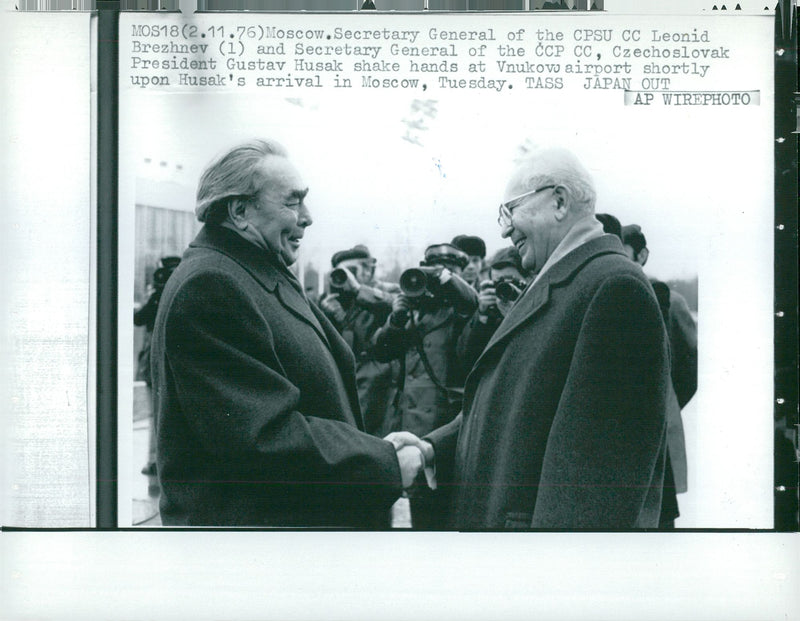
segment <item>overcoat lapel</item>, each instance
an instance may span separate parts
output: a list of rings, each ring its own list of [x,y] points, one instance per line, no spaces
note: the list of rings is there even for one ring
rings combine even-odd
[[[492,337],[475,364],[476,367],[489,351],[502,346],[512,333],[519,329],[522,325],[533,319],[538,312],[545,307],[549,300],[551,284],[549,278],[543,278],[528,290],[511,309]]]
[[[190,246],[211,248],[233,259],[252,275],[266,290],[276,293],[281,304],[294,315],[311,326],[330,350],[331,345],[322,327],[303,296],[289,281],[272,262],[263,250],[243,239],[234,232],[223,227],[205,225]]]
[[[299,318],[312,326],[329,349],[331,349],[331,345],[322,327],[316,317],[312,312],[309,304],[292,285],[285,281],[278,283],[277,290],[277,296],[281,303],[291,312]]]
[[[352,350],[330,321],[316,305],[310,305],[311,310],[325,334],[328,335],[327,342],[331,352],[343,378],[355,420],[353,422],[359,430],[364,431],[365,426],[356,387],[355,368],[355,360]]]
[[[568,254],[551,268],[522,295],[502,322],[473,367],[477,368],[480,364],[492,351],[502,347],[512,334],[536,317],[546,306],[550,298],[552,288],[569,279],[588,262],[601,255],[610,253],[625,254],[617,237],[605,234],[580,246]]]

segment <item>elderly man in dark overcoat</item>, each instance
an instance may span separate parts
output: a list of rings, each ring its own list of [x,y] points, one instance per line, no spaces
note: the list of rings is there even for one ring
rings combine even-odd
[[[439,484],[453,487],[452,526],[461,529],[628,529],[658,527],[665,453],[665,405],[669,376],[667,336],[653,290],[640,268],[627,259],[618,237],[605,234],[594,216],[595,191],[588,173],[573,154],[560,149],[539,149],[522,156],[507,187],[498,218],[503,237],[510,238],[519,251],[524,269],[538,274],[506,316],[473,367],[466,382],[463,411],[455,420],[418,440],[406,432],[389,436],[398,448],[411,443],[421,447],[429,464],[435,463]]]
[[[288,267],[296,261],[305,229],[313,222],[305,200],[308,189],[281,145],[257,139],[229,151],[205,170],[198,186],[196,215],[205,225],[189,247],[162,294],[152,342],[153,381],[158,415],[158,471],[161,487],[160,513],[164,525],[220,525],[388,528],[389,509],[421,465],[421,453],[396,453],[391,443],[364,433],[354,378],[354,360],[351,351],[322,312],[307,301],[303,289]]]

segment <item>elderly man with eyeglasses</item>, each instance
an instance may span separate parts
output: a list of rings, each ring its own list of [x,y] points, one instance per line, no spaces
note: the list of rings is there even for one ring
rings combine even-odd
[[[537,275],[514,304],[472,368],[466,383],[462,413],[452,422],[419,439],[405,432],[389,436],[397,448],[413,443],[422,450],[427,465],[435,467],[439,488],[450,487],[454,495],[449,524],[456,529],[633,529],[658,527],[665,454],[665,410],[669,373],[667,336],[654,291],[639,267],[628,260],[618,237],[606,234],[594,216],[595,192],[590,176],[574,155],[562,149],[542,149],[528,152],[517,163],[499,209],[500,234],[514,242],[526,270]]]

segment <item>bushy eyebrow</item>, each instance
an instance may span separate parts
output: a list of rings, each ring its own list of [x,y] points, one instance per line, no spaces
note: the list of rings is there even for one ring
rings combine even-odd
[[[292,190],[288,195],[286,199],[296,199],[301,202],[309,192],[309,188],[307,187],[303,189]]]

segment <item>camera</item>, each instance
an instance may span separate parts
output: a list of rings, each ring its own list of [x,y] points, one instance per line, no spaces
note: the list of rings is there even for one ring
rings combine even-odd
[[[399,280],[399,284],[402,291],[408,298],[418,298],[427,294],[434,296],[441,287],[439,281],[439,277],[443,269],[443,266],[421,266],[414,268],[409,268],[402,273]]]
[[[162,291],[167,281],[177,267],[181,260],[181,258],[176,256],[167,256],[160,259],[160,265],[154,272],[152,278],[152,283],[155,290]]]
[[[331,271],[329,276],[331,292],[340,294],[340,297],[357,294],[355,290],[352,286],[349,279],[345,268],[336,268]],[[355,273],[351,269],[351,273]]]
[[[499,300],[504,303],[509,303],[517,300],[526,286],[525,282],[510,276],[507,276],[496,279],[493,283],[496,295]]]
[[[452,307],[461,314],[470,315],[477,307],[477,295],[472,287],[454,273],[446,283],[441,284],[439,279],[444,268],[440,265],[421,265],[421,266],[405,270],[400,277],[399,284],[402,291],[412,304],[417,305],[424,300],[439,300]]]

